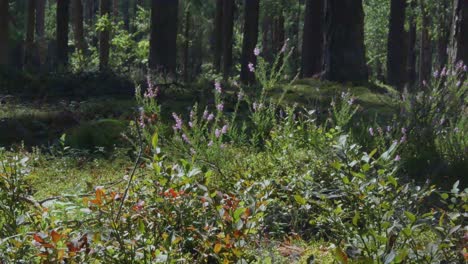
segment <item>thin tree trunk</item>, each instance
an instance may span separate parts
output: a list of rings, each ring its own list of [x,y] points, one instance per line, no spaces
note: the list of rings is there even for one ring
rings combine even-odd
[[[302,66],[301,73],[302,77],[311,77],[321,72],[323,63],[324,35],[323,29],[324,23],[324,0],[307,0],[304,21],[304,28],[302,50]]]
[[[86,51],[86,45],[84,33],[83,18],[83,5],[81,0],[73,0],[73,18],[74,32],[74,36],[76,48],[80,51],[82,55],[84,55]]]
[[[34,62],[34,57],[33,53],[34,49],[34,42],[35,36],[34,32],[35,28],[35,17],[36,13],[35,2],[34,0],[29,0],[28,2],[27,13],[26,35],[25,46],[25,53],[24,51],[25,57],[25,61],[24,65],[27,70],[32,70]]]
[[[186,83],[189,82],[190,75],[189,64],[189,58],[190,38],[190,7],[188,6],[186,7],[185,18],[184,41],[185,41],[184,46],[184,80]]]
[[[402,90],[405,83],[405,79],[406,75],[405,72],[406,68],[405,65],[406,61],[405,54],[406,54],[405,50],[401,48],[402,45],[405,41],[405,29],[404,31],[405,18],[406,0],[392,0],[391,5],[387,51],[387,78],[388,84],[394,86],[400,90]]]
[[[8,50],[9,44],[9,5],[8,0],[0,0],[0,66],[7,66],[9,61],[9,48]]]
[[[64,68],[68,65],[68,44],[69,22],[69,0],[57,0],[57,19],[56,23],[57,53],[57,60],[60,68]]]
[[[223,24],[222,22],[223,30],[223,75],[226,80],[230,74],[233,61],[232,55],[233,45],[233,40],[234,12],[235,4],[234,0],[224,0],[223,13]]]
[[[151,17],[151,29],[150,46],[149,69],[156,70],[165,73],[172,74],[176,74],[177,33],[178,13],[178,0],[171,1],[163,0],[152,0]]]
[[[249,65],[251,63],[256,66],[256,57],[254,53],[254,50],[257,45],[258,36],[259,32],[259,0],[245,0],[245,13],[244,18],[245,22],[244,27],[244,32],[242,52],[241,63],[241,71],[240,78],[243,83],[253,83],[255,80],[255,74],[250,70]]]
[[[454,0],[454,7],[452,27],[451,38],[450,63],[454,65],[461,61],[466,65],[468,62],[468,2],[465,0]]]
[[[417,31],[415,18],[415,14],[414,14],[416,6],[414,2],[410,4],[411,9],[411,13],[409,17],[409,25],[407,53],[407,77],[406,77],[409,87],[411,87],[415,84],[417,75],[416,70],[416,57],[417,59],[416,49]]]
[[[122,15],[124,24],[124,28],[128,31],[130,30],[130,17],[129,13],[130,5],[130,0],[126,0],[122,2],[122,6],[121,11],[122,9]]]
[[[118,22],[119,8],[119,0],[113,0],[113,15],[114,21]],[[127,1],[129,0],[124,0]]]
[[[221,71],[222,51],[223,43],[222,45],[223,39],[223,26],[222,28],[223,22],[223,0],[216,0],[216,5],[214,29],[214,66],[217,72]]]
[[[107,29],[102,30],[99,35],[99,67],[100,71],[105,71],[108,69],[109,65],[110,42],[110,29],[106,28]],[[110,0],[101,0],[100,5],[100,16],[102,17],[107,15],[110,20],[111,4]]]
[[[324,78],[331,81],[361,83],[368,81],[368,71],[365,57],[364,34],[364,16],[362,0],[327,0],[325,9],[326,11],[326,31],[324,61]]]
[[[42,68],[42,65],[44,65],[46,60],[47,54],[47,43],[45,35],[45,15],[46,1],[44,0],[36,0],[36,24],[37,42],[37,46],[39,63],[39,67]]]
[[[432,65],[432,48],[431,41],[429,33],[430,19],[427,13],[426,6],[422,0],[420,2],[420,6],[422,13],[421,37],[420,51],[419,58],[419,84],[422,88],[425,82],[429,81],[431,77]]]

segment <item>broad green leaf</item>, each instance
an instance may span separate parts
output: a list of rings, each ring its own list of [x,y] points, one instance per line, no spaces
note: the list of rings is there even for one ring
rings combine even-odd
[[[302,196],[298,195],[294,195],[294,199],[297,200],[295,201],[301,205],[305,205],[307,202]]]
[[[409,220],[413,223],[416,221],[416,216],[410,212],[409,211],[405,211],[404,213]]]

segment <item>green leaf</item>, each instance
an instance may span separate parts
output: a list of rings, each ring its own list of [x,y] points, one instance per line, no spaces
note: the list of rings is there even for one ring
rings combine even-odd
[[[297,200],[295,201],[301,205],[305,205],[307,202],[302,196],[298,195],[294,195],[294,199]]]
[[[155,132],[152,137],[152,144],[153,148],[156,148],[158,144],[158,134],[159,133]]]
[[[354,216],[352,220],[352,222],[354,226],[358,226],[358,222],[360,218],[360,216],[358,212],[356,211]]]
[[[449,198],[449,195],[447,193],[443,193],[440,195],[443,200],[445,200]]]
[[[416,220],[416,216],[410,212],[409,211],[405,211],[404,213],[406,216],[411,222],[412,223],[414,223]]]
[[[395,178],[391,176],[389,176],[388,179],[389,182],[394,185],[395,189],[396,188],[398,184]]]
[[[350,182],[349,178],[346,176],[345,175],[342,179],[344,184],[349,184]]]

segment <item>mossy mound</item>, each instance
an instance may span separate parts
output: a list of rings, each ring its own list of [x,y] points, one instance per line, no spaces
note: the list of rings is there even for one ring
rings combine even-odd
[[[127,126],[126,122],[118,120],[112,119],[103,119],[101,120],[93,121],[85,123],[79,126],[74,128],[67,134],[65,144],[69,146],[74,148],[85,149],[93,149],[96,147],[102,147],[109,149],[116,145],[122,145],[121,134],[126,130]]]

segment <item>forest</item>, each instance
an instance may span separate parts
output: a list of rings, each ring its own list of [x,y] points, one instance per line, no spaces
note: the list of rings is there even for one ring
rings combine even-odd
[[[21,263],[218,263],[257,264],[376,263],[380,264],[439,263],[468,263],[468,0],[0,0],[0,264]]]

